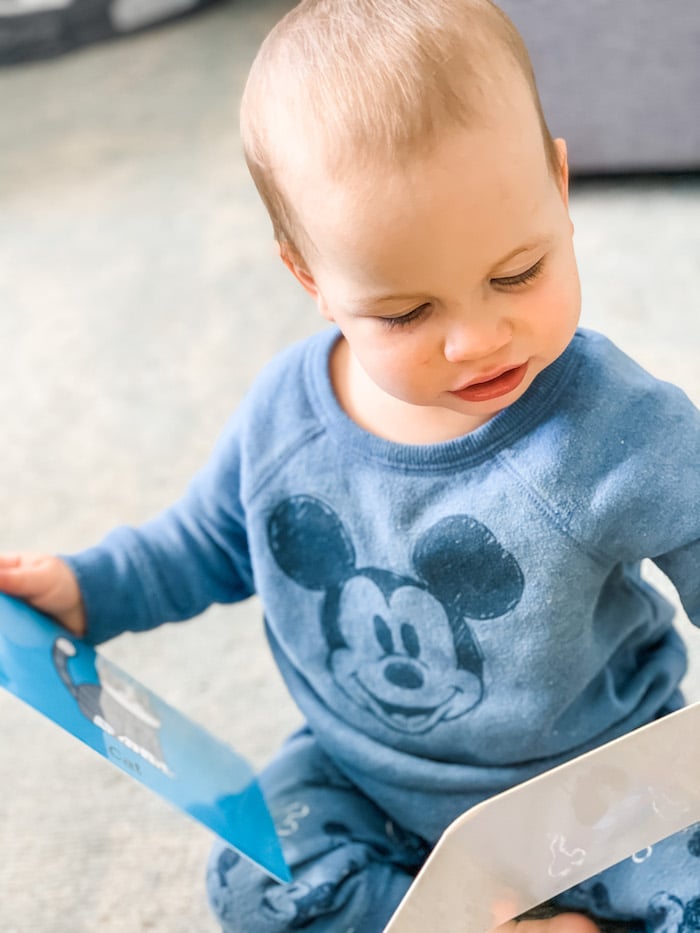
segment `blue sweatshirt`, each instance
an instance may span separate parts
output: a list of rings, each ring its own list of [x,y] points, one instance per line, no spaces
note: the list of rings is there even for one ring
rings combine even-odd
[[[92,643],[197,615],[213,602],[230,603],[259,593],[272,652],[291,693],[320,742],[344,773],[402,825],[433,841],[456,815],[484,798],[642,724],[683,703],[677,687],[687,667],[684,646],[672,626],[673,609],[640,575],[640,561],[650,557],[673,581],[691,621],[700,625],[700,413],[679,389],[653,378],[602,336],[583,329],[516,403],[467,436],[435,445],[405,445],[383,440],[361,429],[341,410],[330,385],[328,360],[338,332],[327,330],[285,351],[265,369],[229,423],[211,458],[179,502],[140,528],[118,527],[100,545],[68,558],[80,581]]]

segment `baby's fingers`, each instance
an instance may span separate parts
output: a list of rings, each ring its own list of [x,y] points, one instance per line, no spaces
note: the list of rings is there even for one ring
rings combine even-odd
[[[35,608],[50,615],[75,634],[82,636],[85,630],[85,619],[80,591],[74,574],[66,563],[54,555],[25,553],[16,555],[0,555],[0,591],[24,600]]]
[[[60,575],[60,570],[56,565],[56,558],[47,555],[25,554],[7,554],[0,556],[0,590],[14,596],[29,599],[45,595],[55,582],[56,575]]]
[[[4,554],[0,553],[0,569],[10,568],[18,566],[20,561],[20,555],[16,554]]]
[[[547,919],[523,920],[514,920],[493,929],[492,933],[599,933],[599,927],[592,921],[582,915],[570,913],[565,913]]]

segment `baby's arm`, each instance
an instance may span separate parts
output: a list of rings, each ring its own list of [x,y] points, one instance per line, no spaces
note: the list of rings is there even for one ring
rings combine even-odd
[[[64,561],[53,555],[23,553],[14,555],[0,555],[0,591],[23,600],[36,609],[49,615],[76,636],[84,637],[86,627],[84,610],[80,591],[74,572]]]
[[[210,460],[194,478],[182,499],[139,527],[120,526],[112,530],[96,545],[63,557],[32,553],[0,555],[0,592],[25,600],[29,605],[52,616],[72,633],[96,645],[127,631],[145,631],[163,623],[190,618],[204,611],[212,602],[229,603],[244,599],[253,594],[252,570],[248,553],[245,519],[239,498],[239,442],[236,417],[232,418]]]

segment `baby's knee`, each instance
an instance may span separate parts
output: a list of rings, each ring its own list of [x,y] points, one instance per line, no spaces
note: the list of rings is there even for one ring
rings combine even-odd
[[[388,864],[373,864],[356,851],[336,850],[299,867],[291,884],[280,884],[224,844],[219,842],[212,852],[207,873],[207,887],[210,905],[224,933],[285,933],[292,929],[307,929],[316,933],[337,933],[344,930],[360,933],[378,933],[383,930],[390,915],[410,883],[410,876]]]
[[[266,924],[264,906],[270,892],[279,886],[255,865],[221,842],[216,844],[211,853],[207,869],[206,886],[210,906],[224,933],[251,933],[263,930],[267,933],[288,928],[283,925]]]
[[[242,929],[238,924],[238,908],[239,898],[236,893],[236,880],[238,873],[234,871],[241,865],[242,857],[232,849],[222,843],[216,845],[212,850],[207,868],[206,881],[206,887],[210,908],[224,931],[237,931]]]
[[[310,872],[301,870],[293,883],[281,884],[276,882],[252,863],[223,844],[217,844],[211,855],[207,872],[207,889],[210,905],[224,933],[278,933],[314,924],[313,930],[322,930],[332,914],[337,919],[357,891],[360,874],[351,867],[341,877],[324,872],[319,864]]]

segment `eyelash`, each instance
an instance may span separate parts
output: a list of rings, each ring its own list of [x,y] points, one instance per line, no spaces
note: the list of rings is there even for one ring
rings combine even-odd
[[[491,283],[504,288],[516,288],[526,284],[537,278],[542,272],[544,261],[544,257],[519,275],[492,279]],[[380,317],[379,320],[389,329],[406,326],[420,319],[430,306],[428,303],[424,303],[406,314],[398,317]]]
[[[519,275],[493,279],[491,281],[496,284],[503,287],[515,287],[522,285],[531,281],[538,277],[542,271],[544,260],[544,256],[531,267]]]
[[[399,327],[406,326],[416,321],[422,317],[425,312],[430,306],[426,302],[406,314],[398,317],[382,317],[378,319],[388,328],[391,329],[395,327]]]

